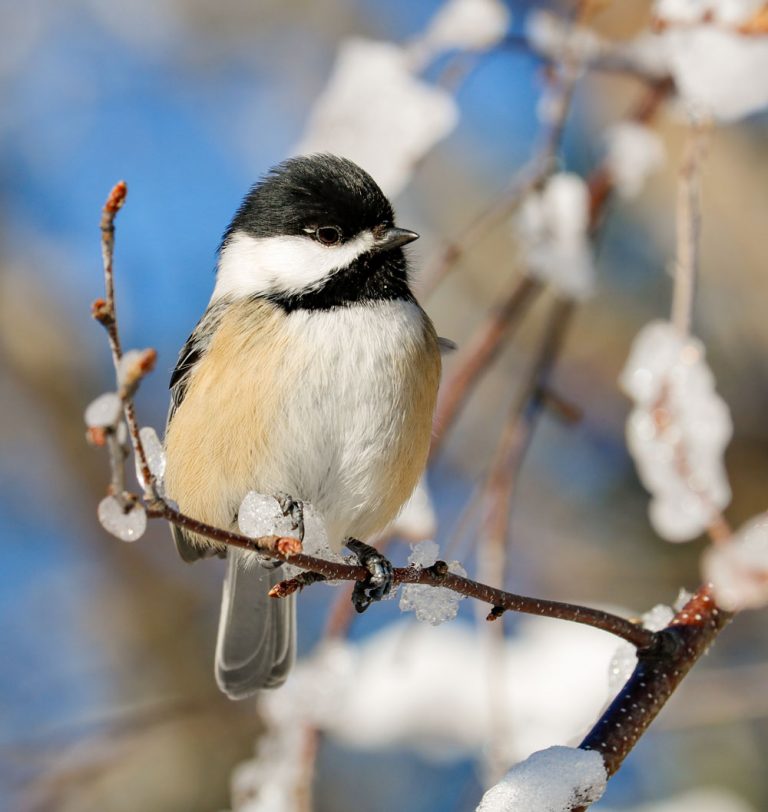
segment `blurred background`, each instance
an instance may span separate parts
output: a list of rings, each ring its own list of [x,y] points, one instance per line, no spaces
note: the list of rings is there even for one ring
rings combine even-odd
[[[33,0],[24,4],[0,0],[0,444],[0,652],[0,807],[11,810],[201,810],[229,809],[231,770],[251,755],[261,726],[254,703],[231,703],[217,692],[211,671],[222,572],[218,561],[187,567],[176,558],[166,526],[155,522],[139,544],[123,544],[101,530],[94,511],[109,478],[106,454],[85,445],[82,415],[85,405],[114,384],[103,331],[89,317],[90,302],[102,293],[98,223],[101,204],[121,177],[129,184],[129,200],[118,221],[115,282],[125,347],[157,347],[160,363],[137,397],[142,424],[163,428],[167,404],[167,382],[178,351],[209,300],[219,237],[249,185],[301,142],[311,106],[328,79],[339,44],[350,35],[403,43],[420,33],[440,5],[438,0],[235,0],[219,4],[203,0]],[[683,137],[682,119],[669,104],[654,125],[667,147],[667,162],[637,199],[610,204],[597,241],[598,293],[579,307],[554,377],[556,389],[584,414],[575,426],[545,414],[533,438],[512,507],[508,588],[543,597],[617,606],[638,614],[698,584],[701,543],[666,545],[649,528],[647,500],[623,441],[628,404],[615,385],[633,336],[644,323],[669,311],[676,171]],[[768,117],[759,114],[712,134],[704,179],[703,267],[695,323],[736,426],[726,461],[735,496],[727,514],[736,525],[764,508],[768,470],[768,371],[764,231],[768,208]],[[705,784],[728,789],[759,810],[768,809],[766,772],[768,645],[761,612],[741,615],[688,680],[611,784],[605,805],[627,809]],[[455,91],[460,117],[456,128],[427,155],[395,201],[399,222],[423,234],[412,255],[418,268],[492,200],[529,156],[541,124],[536,113],[546,74],[542,60],[525,49],[501,46],[474,60]],[[436,760],[401,748],[364,752],[328,740],[321,743],[315,789],[316,810],[472,810],[484,783],[474,756]],[[542,322],[539,302],[478,388],[429,475],[443,543],[493,455],[505,413]],[[440,333],[462,344],[517,274],[510,228],[504,223],[476,245],[425,303]],[[587,175],[605,152],[601,132],[639,98],[642,88],[633,78],[599,75],[579,83],[560,154],[562,167]],[[300,651],[310,651],[322,633],[335,591],[315,586],[300,596]],[[593,24],[609,37],[628,38],[647,22],[650,2],[605,3]],[[356,619],[350,635],[359,640],[400,617],[394,601]],[[520,32],[529,9],[562,5],[510,1],[512,35]],[[410,551],[401,543],[390,554],[400,564]],[[470,624],[476,612],[465,600],[461,613]],[[527,684],[523,666],[509,678]]]

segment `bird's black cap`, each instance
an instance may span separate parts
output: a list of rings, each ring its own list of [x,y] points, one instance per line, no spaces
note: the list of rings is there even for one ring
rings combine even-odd
[[[393,225],[393,210],[388,200],[370,175],[350,160],[329,154],[316,154],[292,158],[278,165],[250,190],[234,217],[224,237],[224,243],[232,233],[243,231],[257,238],[287,235],[300,235],[311,229],[328,225],[340,228],[345,241],[365,229]]]

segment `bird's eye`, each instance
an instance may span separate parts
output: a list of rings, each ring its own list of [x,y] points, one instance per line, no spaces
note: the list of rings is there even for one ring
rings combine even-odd
[[[317,240],[324,245],[329,246],[335,245],[341,242],[342,238],[341,230],[335,226],[324,226],[316,229],[314,235]]]

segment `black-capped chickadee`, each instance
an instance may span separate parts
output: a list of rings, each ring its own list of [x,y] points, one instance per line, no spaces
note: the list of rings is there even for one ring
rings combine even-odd
[[[392,582],[388,562],[362,542],[387,526],[411,494],[426,464],[441,366],[438,339],[432,324],[411,293],[403,247],[419,235],[395,226],[392,207],[373,179],[353,162],[327,154],[290,159],[274,169],[248,193],[223,237],[218,259],[216,283],[208,308],[182,350],[171,380],[172,402],[165,440],[167,456],[166,491],[184,513],[213,526],[236,529],[239,504],[249,491],[276,495],[300,523],[300,502],[310,502],[325,520],[330,547],[337,552],[346,544],[372,572],[369,582],[356,586],[354,599],[359,610],[385,593]],[[235,699],[284,682],[295,653],[295,598],[276,600],[266,596],[281,574],[252,562],[249,555],[230,547],[216,654],[216,676],[220,689]],[[172,528],[177,547],[186,562],[221,552],[209,540]]]

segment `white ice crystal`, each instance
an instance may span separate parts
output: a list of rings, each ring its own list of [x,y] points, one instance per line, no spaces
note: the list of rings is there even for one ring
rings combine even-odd
[[[261,494],[250,490],[242,501],[238,511],[238,526],[241,533],[252,538],[275,535],[283,537],[298,537],[298,530],[292,526],[294,521],[290,514],[286,517],[274,496]],[[321,514],[308,502],[303,502],[304,538],[301,546],[305,554],[340,563],[344,563],[344,558],[330,549],[325,522]],[[283,571],[286,578],[293,577],[302,570],[285,564]]]
[[[627,445],[636,462],[640,480],[653,497],[648,509],[651,521],[658,534],[670,541],[687,541],[702,533],[715,518],[716,512],[730,503],[731,493],[724,466],[723,455],[732,433],[732,425],[728,408],[715,390],[714,378],[706,362],[703,344],[697,339],[682,335],[670,322],[654,321],[643,328],[634,340],[628,360],[620,376],[620,386],[636,403],[627,421]]]
[[[589,223],[589,191],[583,179],[573,173],[557,173],[550,178],[542,191],[530,194],[522,206],[514,222],[526,266],[530,273],[543,281],[551,283],[563,293],[577,299],[584,299],[592,294],[594,286],[594,266],[587,231]]]
[[[464,596],[449,589],[419,584],[404,584],[399,605],[402,612],[413,611],[417,620],[436,626],[455,618],[458,612],[459,603]],[[438,560],[439,546],[433,541],[422,541],[412,546],[412,553],[407,561],[413,566],[423,568],[431,566]],[[456,560],[448,564],[448,572],[466,577],[466,571]]]
[[[618,192],[625,197],[634,197],[641,191],[649,175],[663,164],[665,159],[665,151],[663,143],[657,134],[648,127],[634,122],[626,121],[614,125],[606,132],[607,152],[606,158],[607,166]]]
[[[117,498],[113,496],[107,496],[99,503],[97,511],[99,522],[109,533],[124,541],[130,542],[135,541],[143,535],[146,529],[147,521],[146,513],[142,505],[135,502],[126,513]]]
[[[768,604],[768,515],[762,514],[743,525],[730,541],[716,545],[705,552],[702,563],[704,577],[713,584],[716,601],[723,608],[733,611],[749,608],[758,608]]]
[[[273,535],[293,537],[298,536],[296,530],[292,528],[293,518],[284,515],[277,501],[274,496],[261,494],[250,490],[243,499],[238,511],[238,526],[241,533],[252,538],[256,538]]]
[[[603,795],[607,781],[607,775],[602,756],[597,752],[568,747],[556,746],[532,754],[529,758],[511,768],[501,781],[486,791],[476,812],[570,812],[573,808],[595,802]]]
[[[295,149],[295,153],[333,152],[353,160],[371,174],[388,196],[395,196],[403,189],[411,177],[415,164],[439,141],[450,133],[458,121],[458,109],[452,96],[446,91],[413,76],[411,58],[405,50],[393,44],[353,38],[341,44],[330,79],[314,104],[304,136]]]
[[[99,396],[90,403],[87,407],[84,414],[84,418],[86,425],[90,428],[102,428],[114,426],[119,419],[122,412],[122,403],[116,392],[108,392]]]
[[[622,642],[617,648],[609,667],[609,687],[611,694],[615,693],[630,677],[637,663],[637,648],[630,643]],[[674,617],[675,611],[672,607],[662,604],[658,604],[642,616],[642,626],[651,631],[659,631],[667,627]]]
[[[506,5],[500,0],[446,0],[431,19],[428,27],[416,45],[432,56],[449,49],[473,50],[484,50],[493,46],[505,36],[510,24],[510,14]]]
[[[586,61],[596,58],[604,48],[604,43],[596,33],[586,27],[571,24],[561,16],[545,10],[535,9],[528,14],[525,21],[525,30],[526,36],[533,49],[543,55],[558,60],[567,55],[578,61]]]
[[[390,532],[411,541],[420,541],[434,537],[437,527],[435,512],[425,475],[421,477],[409,501],[404,506],[398,516],[389,527]]]
[[[741,26],[747,25],[764,4],[759,0],[658,0],[654,11],[664,26],[659,36],[666,48],[668,64],[677,89],[683,100],[695,115],[710,116],[727,121],[734,120],[758,111],[768,106],[768,36],[762,32],[745,33],[739,30]]]
[[[164,448],[155,431],[152,427],[142,427],[139,431],[139,435],[145,452],[147,464],[157,483],[161,490],[166,467],[166,458]],[[136,456],[135,461],[136,473],[137,479],[144,489],[146,487],[138,456]]]

